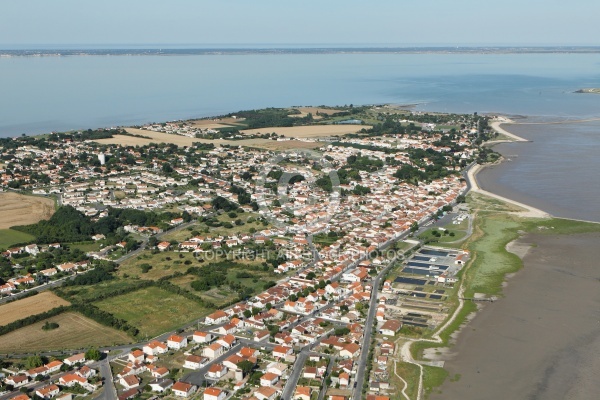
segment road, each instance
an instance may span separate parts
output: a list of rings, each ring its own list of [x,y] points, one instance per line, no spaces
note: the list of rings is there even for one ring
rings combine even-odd
[[[396,261],[397,257],[395,257],[377,276],[373,281],[373,290],[369,305],[369,311],[365,323],[365,327],[360,356],[358,362],[357,372],[355,376],[356,386],[354,390],[353,399],[357,400],[361,399],[361,394],[365,379],[365,372],[367,364],[367,358],[370,348],[372,331],[374,326],[374,322],[377,309],[377,293],[379,289],[381,279],[393,265]]]
[[[116,388],[114,384],[112,372],[109,364],[109,360],[107,356],[99,365],[100,375],[104,378],[104,383],[103,385],[104,389],[102,394],[94,400],[117,400],[118,397]]]
[[[310,351],[307,349],[303,349],[298,355],[292,367],[292,370],[284,388],[281,398],[284,399],[292,399],[298,382],[300,378],[300,375],[309,356]]]

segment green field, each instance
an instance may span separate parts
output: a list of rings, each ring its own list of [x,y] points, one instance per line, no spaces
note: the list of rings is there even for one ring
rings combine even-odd
[[[123,319],[140,330],[140,336],[150,338],[178,328],[213,311],[202,307],[196,302],[156,287],[149,287],[101,301],[95,304],[102,310],[112,313],[115,317]]]
[[[29,234],[22,232],[10,229],[0,229],[0,249],[4,249],[8,248],[13,245],[19,243],[26,243],[35,240],[35,237]]]

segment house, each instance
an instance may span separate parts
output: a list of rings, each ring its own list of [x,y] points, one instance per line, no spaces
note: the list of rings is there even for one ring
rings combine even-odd
[[[390,400],[390,397],[386,396],[374,395],[367,395],[367,400]]]
[[[254,333],[254,341],[257,342],[267,341],[270,336],[270,334],[268,330],[261,330],[263,331],[258,331]]]
[[[291,355],[293,351],[292,347],[290,347],[282,345],[279,345],[274,347],[273,352],[273,357],[278,358],[284,358],[288,355]]]
[[[234,335],[228,334],[216,341],[220,344],[227,349],[231,348],[236,342],[237,340]]]
[[[209,378],[215,379],[219,379],[227,373],[227,369],[224,365],[219,363],[214,363],[209,369],[207,374]]]
[[[87,366],[83,366],[77,371],[75,373],[80,376],[84,378],[88,379],[95,376],[97,372],[93,369]]]
[[[380,327],[379,332],[384,335],[389,336],[393,336],[401,329],[402,325],[402,324],[399,320],[389,319]]]
[[[304,368],[303,377],[309,379],[315,379],[317,376],[317,369],[316,367],[312,367],[308,366]]]
[[[202,357],[197,355],[189,355],[185,360],[183,367],[185,368],[194,369],[194,370],[199,369],[204,365],[206,361],[208,361],[206,357]]]
[[[167,340],[167,347],[171,349],[179,350],[187,346],[188,344],[187,338],[185,337],[180,336],[176,335],[171,335]]]
[[[349,384],[350,378],[348,373],[344,372],[343,372],[339,374],[339,383],[341,387],[347,387]]]
[[[150,382],[149,385],[151,387],[152,391],[161,393],[169,389],[173,386],[173,381],[170,379],[165,379],[161,378]]]
[[[15,388],[21,387],[25,385],[29,382],[29,377],[25,375],[14,375],[5,379],[5,383],[14,387]]]
[[[83,363],[86,361],[85,354],[86,353],[79,353],[68,358],[64,359],[64,363],[70,366],[72,366],[79,363]]]
[[[197,387],[188,383],[179,381],[173,385],[171,389],[173,393],[175,396],[187,398],[188,397],[195,393],[197,389]]]
[[[151,356],[155,356],[159,354],[163,354],[167,352],[168,351],[168,347],[163,343],[158,341],[153,341],[148,344],[144,346],[143,345],[142,351],[146,354]]]
[[[219,388],[211,387],[206,389],[203,395],[203,399],[206,400],[224,400],[227,396],[226,392]]]
[[[311,396],[311,388],[308,386],[301,386],[299,385],[297,386],[293,396],[294,399],[305,400],[310,400]]]
[[[255,397],[260,400],[272,400],[276,398],[277,394],[277,390],[271,387],[269,387],[261,386],[254,394]]]
[[[263,386],[273,386],[278,382],[279,378],[279,376],[273,373],[270,372],[266,372],[260,379],[260,385]]]
[[[270,372],[275,374],[279,376],[283,376],[287,369],[288,368],[286,364],[277,362],[272,362],[274,363],[269,364],[267,368],[267,372]]]
[[[156,246],[159,251],[165,251],[169,250],[171,245],[170,244],[169,242],[164,241],[159,243]]]
[[[163,367],[156,367],[150,371],[152,376],[156,379],[159,379],[164,378],[169,374],[169,370],[167,368]]]
[[[134,398],[138,396],[139,394],[139,390],[134,388],[134,389],[127,390],[120,395],[118,396],[118,400],[129,400]]]
[[[143,351],[141,350],[134,350],[128,354],[128,361],[136,363],[136,362],[139,363],[144,362],[145,356]]]
[[[218,310],[216,311],[205,318],[205,324],[210,325],[222,323],[227,322],[228,318],[227,314],[223,311],[222,310]]]
[[[203,349],[203,354],[204,356],[209,358],[210,359],[214,359],[220,356],[224,353],[224,347],[219,343],[213,343]]]
[[[46,386],[39,389],[35,391],[35,393],[38,397],[46,399],[49,399],[54,397],[60,392],[60,388],[56,385],[55,384],[51,384],[51,385]]]
[[[82,377],[79,375],[75,373],[71,373],[63,376],[59,378],[59,384],[64,386],[71,387],[77,384],[82,385],[87,384],[87,379]]]
[[[9,399],[12,400],[30,400],[30,397],[28,395],[24,394],[20,394],[20,395],[15,396]]]
[[[47,368],[44,366],[39,366],[41,367],[34,368],[27,371],[26,372],[25,374],[31,378],[33,379],[37,377],[37,376],[46,375],[47,373]]]
[[[196,343],[208,343],[212,341],[213,337],[211,333],[207,332],[196,331],[193,335],[193,341]]]
[[[54,360],[56,361],[52,361],[45,365],[45,366],[47,369],[47,373],[50,374],[59,371],[63,364],[64,363],[58,360]]]
[[[128,375],[121,378],[120,377],[119,383],[126,389],[132,389],[138,387],[140,384],[140,380],[134,375]]]
[[[353,358],[357,357],[360,353],[360,346],[354,343],[349,343],[344,346],[344,347],[340,352],[340,356],[344,358]]]

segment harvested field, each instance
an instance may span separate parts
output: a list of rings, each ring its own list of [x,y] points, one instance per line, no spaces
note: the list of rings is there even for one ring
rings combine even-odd
[[[20,195],[22,194],[8,193],[0,193],[0,229],[6,229],[18,225],[24,225],[36,223],[43,219],[49,219],[55,211],[53,200],[48,198]]]
[[[270,127],[240,131],[244,134],[275,133],[288,137],[301,138],[306,138],[325,137],[335,135],[342,135],[351,133],[355,133],[362,129],[368,129],[372,126],[364,125],[314,125],[306,126],[284,127]]]
[[[19,300],[0,306],[0,327],[14,321],[25,318],[31,315],[39,314],[60,306],[68,306],[70,303],[50,292],[46,291],[34,296]]]
[[[217,146],[223,144],[254,147],[273,150],[288,149],[315,148],[323,145],[319,143],[310,143],[298,141],[275,141],[267,139],[224,140],[220,139],[215,140],[191,138],[179,135],[162,133],[130,128],[126,128],[128,132],[133,134],[147,136],[152,139],[121,135],[116,135],[112,138],[95,140],[102,144],[110,144],[126,146],[147,145],[151,143],[172,143],[181,146],[190,146],[194,143],[211,143]]]
[[[0,353],[20,353],[58,350],[108,346],[132,342],[130,337],[123,332],[102,325],[77,313],[67,312],[14,331],[0,337]],[[58,323],[59,328],[45,332],[42,328],[46,321]]]

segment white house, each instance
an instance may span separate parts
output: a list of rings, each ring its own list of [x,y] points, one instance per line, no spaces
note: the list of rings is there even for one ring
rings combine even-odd
[[[188,344],[187,338],[185,337],[180,336],[176,335],[171,335],[167,340],[167,347],[171,349],[178,350],[179,350],[187,346]]]

